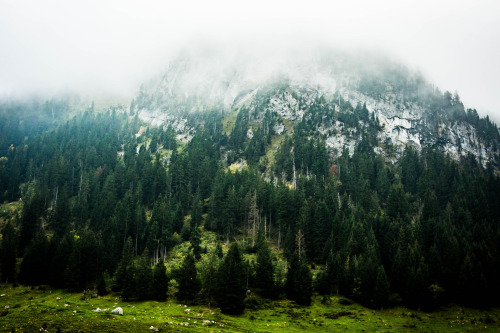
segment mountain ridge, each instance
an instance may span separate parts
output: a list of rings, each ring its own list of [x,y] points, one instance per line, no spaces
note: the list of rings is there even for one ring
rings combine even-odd
[[[292,122],[294,127],[305,118],[308,122],[318,112],[322,112],[324,118],[314,124],[317,136],[323,136],[331,154],[337,157],[345,145],[351,154],[366,128],[366,120],[360,119],[360,112],[367,112],[379,124],[376,137],[375,152],[384,155],[388,161],[395,161],[402,153],[406,145],[411,145],[419,149],[433,145],[457,161],[471,153],[485,168],[490,162],[497,170],[500,166],[500,154],[498,147],[500,136],[498,129],[488,118],[480,118],[474,108],[466,110],[457,93],[442,92],[426,81],[419,72],[411,72],[405,67],[383,57],[374,55],[345,53],[322,49],[310,56],[288,57],[284,65],[247,60],[246,55],[233,54],[225,63],[223,53],[214,51],[206,58],[193,52],[183,53],[171,63],[163,76],[142,86],[138,96],[131,102],[130,113],[137,113],[141,119],[154,125],[173,126],[180,141],[188,142],[196,130],[197,122],[189,124],[190,115],[208,110],[218,110],[225,113],[238,112],[247,107],[254,123],[260,124],[266,112],[270,111],[278,124],[279,128],[283,128],[283,119]],[[355,117],[350,122],[337,118],[343,113]],[[277,130],[275,134],[280,135],[282,130]]]

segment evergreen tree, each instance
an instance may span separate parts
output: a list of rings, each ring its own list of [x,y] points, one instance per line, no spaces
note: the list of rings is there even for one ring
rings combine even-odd
[[[152,294],[153,282],[153,278],[148,249],[145,249],[142,255],[136,260],[135,265],[135,271],[133,276],[134,294],[135,298],[139,300],[145,300],[153,298],[155,295]]]
[[[160,301],[165,301],[167,296],[169,279],[168,278],[165,266],[163,259],[160,259],[153,269],[152,278],[152,295],[155,300]]]
[[[381,264],[378,269],[375,285],[373,293],[373,305],[379,307],[383,308],[387,304],[389,296],[390,290],[389,285],[385,271],[384,267]]]
[[[192,228],[194,228],[194,226],[200,226],[202,221],[202,210],[201,199],[200,190],[198,189],[195,196],[193,200],[191,211],[191,220]]]
[[[276,296],[275,290],[274,279],[274,267],[272,259],[272,255],[264,235],[264,231],[262,225],[259,229],[257,244],[257,251],[256,278],[257,287],[261,290],[261,295],[265,297],[272,298]]]
[[[230,246],[228,251],[222,263],[220,264],[217,275],[216,301],[222,312],[229,314],[241,314],[245,308],[244,300],[246,295],[245,280],[245,272],[244,265],[237,242],[233,242]]]
[[[103,296],[108,294],[108,288],[106,280],[107,272],[106,274],[102,274],[100,278],[98,280],[96,287],[98,295]]]
[[[65,275],[66,284],[69,289],[74,291],[84,289],[94,289],[96,281],[102,273],[99,266],[99,254],[102,253],[100,248],[98,239],[92,230],[86,228],[80,231],[80,235],[74,234],[72,251],[69,257]]]
[[[285,290],[287,294],[288,298],[292,299],[301,305],[308,305],[311,303],[312,291],[312,276],[309,267],[305,261],[305,257],[299,258],[299,254],[294,253],[291,260],[288,268],[285,286]]]
[[[136,284],[137,280],[135,278],[136,270],[136,266],[134,262],[132,262],[128,265],[127,265],[123,272],[123,276],[121,282],[122,287],[121,292],[122,298],[125,300],[130,300],[136,297]]]
[[[223,252],[222,247],[220,242],[217,242],[215,250],[215,253],[219,259],[222,259],[223,257]]]
[[[19,281],[24,284],[29,285],[35,285],[46,284],[48,277],[47,271],[48,265],[48,259],[47,255],[48,245],[46,236],[40,231],[32,241],[28,248],[21,264],[19,275]]]
[[[177,294],[177,298],[185,303],[192,303],[201,289],[201,283],[198,277],[195,264],[195,260],[193,254],[189,253],[184,259],[182,266],[176,275],[176,279],[179,285]]]
[[[65,274],[67,267],[69,259],[73,251],[73,235],[67,232],[61,240],[57,240],[57,239],[53,237],[50,242],[49,246],[50,262],[50,285],[60,288],[64,288],[66,286],[65,279]]]
[[[217,251],[213,251],[208,257],[208,261],[207,259],[202,266],[202,276],[201,280],[202,284],[202,294],[207,301],[210,308],[212,304],[213,304],[217,286],[217,276],[219,261],[220,259],[217,254]]]
[[[115,274],[115,279],[114,290],[116,291],[123,290],[126,279],[128,282],[130,275],[127,269],[132,265],[134,249],[133,251],[133,245],[131,237],[128,237],[124,245],[122,252],[122,259],[119,265]]]
[[[311,272],[304,257],[300,262],[298,270],[295,272],[294,281],[294,289],[295,291],[293,299],[300,305],[310,305],[311,301],[312,293],[312,277]]]
[[[295,251],[295,234],[291,228],[288,228],[285,238],[284,243],[284,253],[287,260],[291,261],[292,256]]]
[[[14,282],[15,277],[16,261],[17,255],[16,251],[17,247],[17,237],[16,232],[11,222],[9,221],[2,231],[2,240],[0,250],[0,258],[1,280],[7,283],[10,282]]]
[[[340,257],[339,252],[335,256],[332,251],[328,257],[326,266],[324,271],[317,275],[316,280],[316,288],[319,293],[326,295],[331,295],[334,291],[338,292],[339,280],[339,273],[341,269]]]
[[[388,195],[387,202],[387,212],[388,216],[392,219],[400,218],[404,218],[408,211],[408,205],[407,198],[402,185],[398,184],[399,185],[393,185],[390,190]]]
[[[193,225],[191,232],[190,239],[189,239],[191,246],[190,244],[190,249],[192,249],[193,253],[194,256],[196,260],[199,260],[201,256],[201,252],[202,250],[200,245],[201,243],[201,235],[199,227],[197,225]]]
[[[54,237],[57,239],[61,238],[65,234],[70,221],[71,214],[68,195],[68,191],[65,186],[60,192],[58,196],[57,204],[55,208],[55,211],[51,219],[51,226],[54,231]]]
[[[41,225],[40,220],[44,210],[45,194],[45,189],[37,188],[36,183],[28,188],[29,196],[27,195],[23,200],[24,203],[21,217],[20,236],[19,241],[20,253],[23,254],[26,248],[37,235]]]

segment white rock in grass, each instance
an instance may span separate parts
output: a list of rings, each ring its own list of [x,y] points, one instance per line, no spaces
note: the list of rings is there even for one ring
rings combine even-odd
[[[113,310],[110,312],[113,314],[123,315],[123,309],[120,307],[118,307]]]

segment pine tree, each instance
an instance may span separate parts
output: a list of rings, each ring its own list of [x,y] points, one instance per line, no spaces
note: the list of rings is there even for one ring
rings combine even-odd
[[[193,252],[193,254],[196,260],[199,260],[201,256],[201,252],[202,250],[200,245],[201,243],[201,236],[199,228],[197,225],[193,225],[192,228],[190,238],[189,240],[191,245],[190,248]]]
[[[385,271],[384,267],[381,264],[378,269],[377,276],[374,288],[373,295],[373,302],[375,306],[383,308],[387,304],[389,296],[390,290],[389,285]]]
[[[21,222],[20,229],[19,246],[19,250],[21,255],[31,242],[37,235],[40,229],[40,218],[45,207],[44,206],[45,198],[44,200],[45,191],[40,188],[33,186],[32,192],[34,192],[31,197],[23,198],[24,204],[20,222]]]
[[[54,237],[57,239],[61,238],[65,233],[70,221],[70,206],[68,198],[68,192],[66,186],[60,191],[56,206],[55,211],[52,217],[51,222],[51,226],[54,231]]]
[[[10,221],[9,221],[2,231],[2,240],[0,250],[0,257],[1,279],[6,283],[10,282],[14,282],[15,274],[16,261],[17,237],[16,232]]]
[[[276,295],[275,291],[274,278],[274,267],[272,259],[270,250],[264,235],[264,231],[262,225],[259,229],[257,244],[257,254],[256,275],[256,279],[257,287],[261,290],[261,294],[263,297],[274,298]]]
[[[288,229],[285,237],[283,249],[284,247],[284,254],[287,259],[287,260],[291,260],[292,256],[295,251],[295,234],[291,228],[288,228]]]
[[[252,196],[250,200],[249,206],[248,221],[248,231],[249,237],[248,235],[249,238],[251,234],[252,240],[252,247],[256,246],[255,245],[255,235],[257,230],[256,229],[258,225],[259,213],[259,211],[257,207],[257,197],[256,190],[254,190],[254,194]]]
[[[19,281],[24,284],[31,285],[35,285],[46,284],[48,276],[46,273],[48,266],[48,260],[47,255],[48,245],[46,236],[41,232],[39,232],[29,246],[24,257],[20,268],[19,277]]]
[[[136,270],[136,266],[134,262],[132,262],[127,266],[123,272],[122,283],[121,295],[124,300],[129,300],[135,297],[136,293],[136,282],[135,278]]]
[[[191,218],[192,228],[194,228],[194,226],[198,226],[201,224],[202,220],[202,208],[200,190],[198,189],[193,200],[192,206],[191,209]]]
[[[289,299],[296,301],[299,305],[308,305],[311,303],[312,291],[312,276],[309,268],[307,264],[304,256],[300,258],[297,253],[294,253],[290,262],[288,270],[287,275],[285,286],[285,290]]]
[[[284,287],[285,291],[286,294],[289,299],[295,299],[294,278],[298,269],[299,263],[298,255],[295,252],[291,254],[291,258],[289,260],[285,283]]]
[[[245,280],[245,273],[244,264],[237,243],[233,242],[230,246],[226,255],[218,270],[217,277],[216,301],[222,312],[229,314],[241,314],[245,308],[244,300],[246,295]]]
[[[214,251],[209,255],[208,260],[205,261],[202,267],[202,280],[201,278],[202,286],[202,293],[205,298],[208,302],[209,308],[210,308],[214,300],[217,284],[217,272],[220,258],[217,255],[217,251]]]
[[[65,274],[70,256],[73,251],[73,236],[71,233],[67,233],[61,240],[58,240],[53,237],[50,242],[49,248],[50,258],[50,285],[60,288],[65,288]]]
[[[153,279],[151,266],[150,263],[149,252],[147,248],[146,248],[142,255],[136,260],[135,267],[135,273],[133,277],[134,283],[134,292],[135,296],[138,300],[142,300],[151,299],[153,295],[152,292]]]
[[[106,280],[104,274],[98,279],[98,280],[96,288],[97,290],[98,295],[103,296],[108,294],[108,290]]]
[[[235,230],[239,221],[238,216],[241,210],[241,204],[238,197],[234,185],[227,189],[227,194],[220,211],[216,214],[220,214],[223,216],[219,216],[218,228],[219,232],[225,236],[227,243],[234,236]]]
[[[98,239],[92,230],[86,227],[85,229],[81,230],[79,235],[74,236],[72,253],[70,254],[65,274],[66,283],[68,288],[72,290],[77,290],[94,288],[95,284],[101,273],[99,267],[99,253],[103,252],[100,249]]]
[[[193,303],[198,293],[201,289],[201,283],[197,275],[195,263],[195,259],[193,254],[189,253],[184,259],[182,266],[178,272],[176,278],[179,285],[177,295],[176,295],[178,299],[186,303]]]
[[[222,247],[220,243],[221,242],[217,242],[215,250],[215,253],[219,259],[222,259],[223,257],[223,252]]]
[[[117,291],[124,289],[125,280],[128,280],[128,269],[131,265],[133,260],[133,253],[134,253],[132,240],[131,237],[128,237],[123,248],[122,253],[122,259],[119,265],[115,274],[115,279],[114,290]]]
[[[408,212],[408,205],[406,193],[404,191],[402,184],[398,184],[392,186],[389,192],[387,200],[387,212],[388,216],[392,219],[400,218],[404,218]]]
[[[304,257],[300,260],[299,269],[295,272],[294,281],[295,296],[294,299],[298,304],[303,305],[310,305],[311,301],[312,293],[312,277],[311,272],[308,266]]]
[[[167,296],[169,279],[168,278],[165,266],[163,259],[160,259],[153,269],[152,278],[152,295],[155,300],[160,301],[165,301]]]
[[[338,283],[339,281],[337,271],[338,273],[339,268],[336,262],[336,256],[331,251],[328,257],[325,269],[321,274],[318,274],[316,278],[315,287],[318,291],[320,293],[324,295],[330,295],[333,293],[334,289],[338,290]]]

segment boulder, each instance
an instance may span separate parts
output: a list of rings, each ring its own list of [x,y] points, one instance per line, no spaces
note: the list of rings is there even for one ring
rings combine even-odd
[[[113,314],[123,315],[123,309],[120,307],[118,307],[114,309],[110,312]]]

